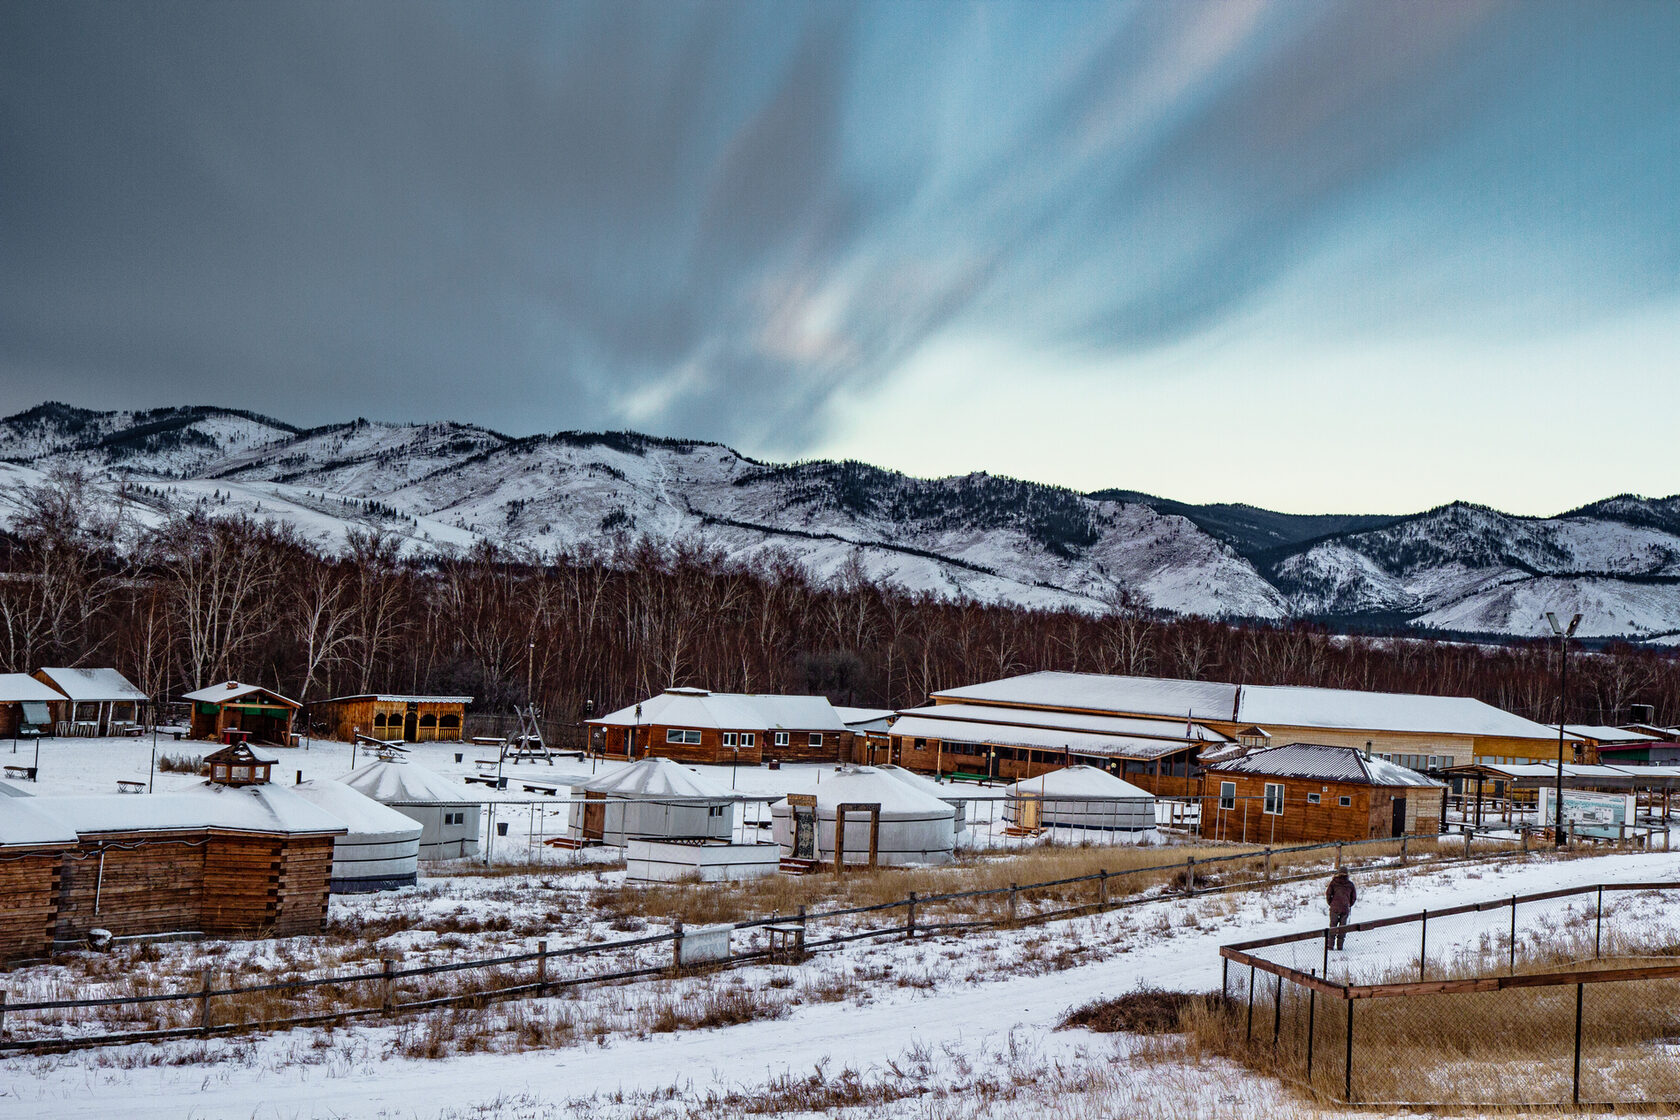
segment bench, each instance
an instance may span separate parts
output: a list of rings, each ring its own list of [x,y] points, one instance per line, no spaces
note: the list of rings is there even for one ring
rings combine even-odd
[[[478,769],[482,773],[495,771],[500,764],[500,760],[496,759],[475,759],[474,764]]]
[[[959,771],[946,775],[947,780],[954,782],[969,782],[977,784],[985,784],[997,780],[983,774],[973,774]]]
[[[494,745],[501,746],[507,742],[504,738],[488,736],[475,736],[470,741],[475,745]]]
[[[36,767],[17,765],[6,765],[3,770],[7,778],[34,781],[36,777]]]
[[[141,794],[145,792],[147,783],[137,780],[129,780],[117,779],[118,792],[124,794]]]
[[[488,776],[469,776],[462,779],[465,784],[481,784],[494,789],[505,789],[507,781],[505,777],[499,779],[493,775]]]
[[[523,783],[523,789],[525,792],[538,793],[542,793],[552,797],[557,795],[558,786],[544,786],[531,783]]]

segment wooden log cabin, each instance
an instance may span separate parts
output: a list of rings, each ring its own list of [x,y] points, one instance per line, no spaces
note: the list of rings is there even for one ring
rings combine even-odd
[[[589,722],[592,749],[602,753],[637,759],[654,756],[695,763],[756,765],[763,760],[832,762],[850,758],[853,734],[824,697],[714,693],[700,688],[672,688],[641,702]]]
[[[55,689],[27,674],[19,673],[0,674],[0,737],[13,738],[26,731],[38,733],[50,732],[53,724],[52,705],[64,703],[67,698]]]
[[[347,830],[342,822],[285,787],[268,782],[269,757],[235,746],[206,757],[213,779],[187,791],[147,796],[107,795],[8,799],[0,816],[0,887],[11,904],[0,915],[0,960],[35,958],[81,943],[96,927],[123,938],[192,932],[224,937],[285,937],[319,932],[325,927],[334,838]]]
[[[224,738],[227,731],[237,731],[253,742],[284,746],[290,746],[293,720],[301,705],[271,689],[234,681],[225,682],[185,694],[182,698],[191,703],[190,737],[196,739],[216,741]]]
[[[117,735],[139,727],[149,701],[147,695],[114,668],[78,668],[50,667],[37,670],[33,675],[36,679],[60,692],[66,699],[49,705],[55,724],[55,733],[62,735],[97,736]]]
[[[1311,744],[1291,744],[1265,749],[1207,768],[1201,805],[1202,836],[1209,839],[1264,844],[1346,841],[1438,833],[1445,785],[1401,766],[1346,747]]]
[[[977,704],[946,703],[901,712],[890,729],[892,761],[916,771],[1020,781],[1071,766],[1091,766],[1158,796],[1199,797],[1198,754],[1203,747],[1224,747],[1231,742],[1226,736],[1195,721],[1118,717]]]
[[[310,704],[309,723],[325,737],[346,742],[352,741],[358,732],[381,740],[400,740],[404,742],[462,741],[466,708],[474,701],[472,696],[365,694],[335,698]]]

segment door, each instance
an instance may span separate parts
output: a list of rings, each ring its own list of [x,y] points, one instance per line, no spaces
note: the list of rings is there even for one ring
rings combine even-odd
[[[583,834],[585,839],[600,840],[604,838],[605,804],[603,794],[587,793],[584,807]]]
[[[1400,797],[1393,800],[1392,837],[1402,837],[1406,831],[1406,820],[1407,798]]]
[[[404,741],[411,742],[417,741],[418,721],[418,715],[417,710],[411,707],[406,713],[403,726],[403,735]]]
[[[1017,812],[1018,816],[1017,827],[1024,830],[1036,830],[1041,827],[1043,803],[1041,798],[1024,796],[1017,800]]]
[[[817,859],[816,840],[816,813],[814,808],[790,807],[793,818],[793,831],[792,858],[804,860],[813,860]]]

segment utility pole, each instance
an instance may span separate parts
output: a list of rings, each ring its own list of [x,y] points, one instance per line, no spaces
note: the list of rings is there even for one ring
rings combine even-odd
[[[1559,706],[1558,710],[1559,730],[1554,819],[1555,846],[1560,849],[1566,845],[1563,810],[1565,732],[1568,641],[1576,632],[1583,616],[1579,613],[1575,614],[1566,627],[1560,623],[1555,613],[1547,611],[1546,619],[1560,643],[1559,688]]]

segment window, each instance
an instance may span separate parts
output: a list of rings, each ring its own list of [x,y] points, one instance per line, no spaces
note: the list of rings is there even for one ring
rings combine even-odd
[[[1235,808],[1236,794],[1236,786],[1234,782],[1222,781],[1220,785],[1219,804],[1220,809],[1230,810]]]
[[[774,745],[780,747],[786,747],[789,743],[789,734],[786,732],[774,732]]]
[[[741,747],[750,747],[754,745],[755,737],[755,733],[741,733],[739,739]]]
[[[1352,797],[1347,795],[1343,795],[1338,798],[1338,805],[1344,808],[1352,806]]]
[[[1316,792],[1307,794],[1307,801],[1309,804],[1316,805],[1321,803],[1321,794]]]
[[[916,738],[914,741],[914,750],[921,752],[927,751],[928,741],[926,738]]]
[[[1274,783],[1266,783],[1264,789],[1263,813],[1274,815],[1281,815],[1284,810],[1284,785]]]
[[[465,819],[465,811],[456,811],[444,813],[444,825],[464,825]]]
[[[823,745],[823,735],[819,732],[815,732],[808,735],[808,745],[813,748],[821,748]]]
[[[681,744],[698,745],[701,741],[701,734],[699,730],[691,729],[680,729],[672,728],[667,730],[666,740],[668,744]]]
[[[708,818],[722,818],[725,814],[725,807],[720,805],[708,806]]]
[[[724,732],[722,735],[722,745],[727,748],[736,747],[736,733],[730,732]]]
[[[232,773],[232,779],[235,781],[250,780],[251,776],[251,767],[243,765],[233,766]]]

